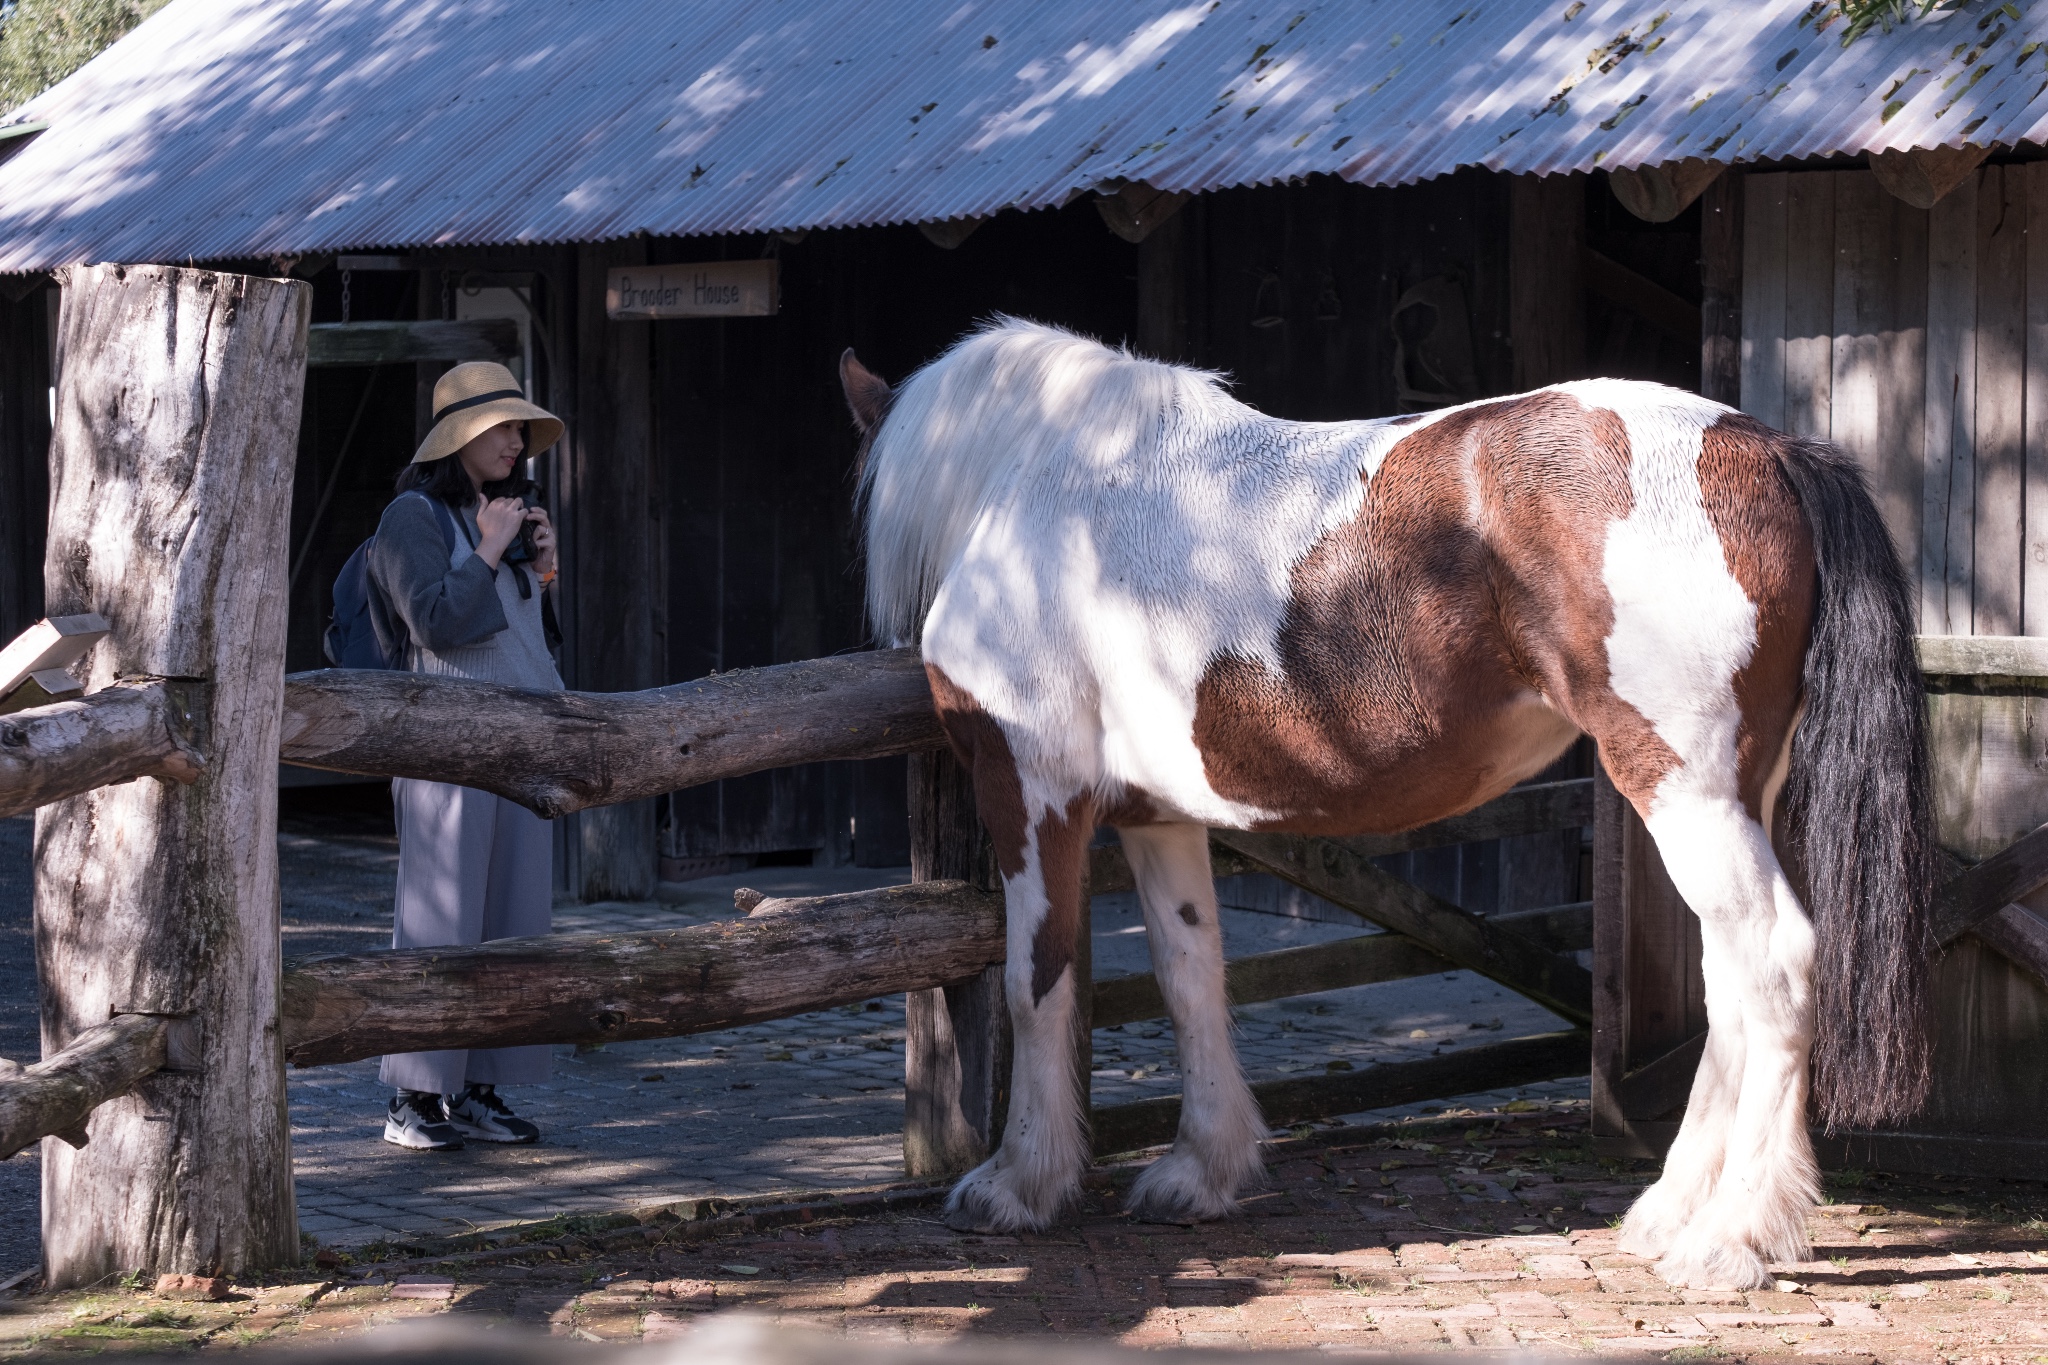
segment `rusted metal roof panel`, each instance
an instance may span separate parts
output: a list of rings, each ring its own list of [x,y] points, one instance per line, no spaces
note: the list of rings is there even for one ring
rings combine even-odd
[[[1807,0],[1284,0],[697,0],[176,0],[80,72],[8,118],[50,124],[0,165],[0,271],[38,270],[73,261],[202,259],[373,247],[560,241],[921,221],[1044,207],[1126,180],[1193,192],[1329,172],[1368,185],[1406,183],[1470,166],[1523,174],[1631,167],[1692,156],[1734,162],[1943,145],[2048,141],[2048,9],[1978,0],[1842,45],[1840,19]]]

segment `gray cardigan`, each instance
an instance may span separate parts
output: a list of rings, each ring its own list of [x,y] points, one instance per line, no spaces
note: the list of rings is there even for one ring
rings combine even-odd
[[[480,643],[509,626],[490,566],[473,554],[453,568],[438,513],[425,496],[401,495],[386,508],[370,552],[368,570],[380,593],[369,593],[372,626],[387,657],[400,657],[407,642],[438,652]],[[450,508],[449,512],[462,535],[462,514]],[[387,602],[398,619],[393,621],[385,610]]]

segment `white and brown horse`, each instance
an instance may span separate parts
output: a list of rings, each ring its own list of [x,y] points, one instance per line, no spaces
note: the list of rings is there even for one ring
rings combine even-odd
[[[1767,1263],[1803,1259],[1816,1174],[1806,1127],[1810,1052],[1820,1113],[1832,1124],[1878,1124],[1910,1114],[1926,1092],[1925,989],[1931,861],[1921,699],[1904,574],[1853,463],[1700,397],[1643,382],[1585,381],[1416,416],[1340,423],[1277,421],[1234,401],[1216,375],[1146,360],[1049,327],[1000,318],[892,390],[846,353],[841,376],[862,432],[870,613],[881,636],[921,648],[947,732],[972,776],[1005,883],[1015,1055],[1010,1110],[999,1151],[953,1191],[952,1218],[985,1229],[1042,1228],[1074,1197],[1087,1156],[1070,1043],[1076,988],[1072,961],[1084,851],[1098,822],[1117,827],[1137,878],[1154,965],[1174,1025],[1185,1081],[1177,1141],[1134,1186],[1132,1210],[1171,1221],[1223,1216],[1259,1170],[1263,1124],[1233,1050],[1205,826],[1341,835],[1401,830],[1469,809],[1536,773],[1587,733],[1702,925],[1710,1033],[1676,1146],[1626,1221],[1624,1242],[1679,1285],[1765,1285]]]

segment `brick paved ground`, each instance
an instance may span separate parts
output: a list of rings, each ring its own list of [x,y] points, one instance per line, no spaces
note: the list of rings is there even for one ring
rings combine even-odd
[[[902,999],[896,998],[693,1038],[627,1043],[584,1055],[559,1047],[553,1082],[506,1092],[548,1135],[538,1147],[423,1155],[379,1142],[384,1091],[372,1062],[294,1071],[289,1080],[301,1228],[323,1243],[344,1247],[409,1236],[443,1236],[566,1215],[638,1208],[682,1198],[869,1186],[901,1176]],[[1547,1012],[1478,977],[1456,973],[1238,1009],[1241,1049],[1253,1079],[1439,1052],[1559,1026]],[[286,818],[280,835],[287,956],[388,946],[396,843],[370,819],[337,822],[331,815],[314,823]],[[733,915],[732,890],[743,883],[777,894],[814,894],[902,880],[905,870],[781,868],[685,884],[670,902],[559,907],[555,925],[566,930],[674,927]],[[20,946],[0,975],[0,1056],[35,1056],[34,983],[28,960],[27,821],[0,821],[0,930],[18,931]],[[1094,1100],[1098,1105],[1179,1091],[1170,1034],[1158,1024],[1097,1031]],[[33,1153],[0,1165],[0,1279],[35,1262],[40,1211]],[[1353,927],[1244,912],[1225,912],[1226,946],[1233,956],[1357,933]],[[1149,968],[1134,896],[1096,901],[1096,973],[1106,976]],[[1531,1088],[1520,1096],[1583,1096],[1581,1082]]]
[[[610,1342],[680,1338],[735,1311],[864,1340],[935,1342],[964,1338],[1101,1338],[1131,1345],[1408,1351],[1473,1347],[1741,1361],[1827,1360],[2012,1365],[2048,1360],[2048,1188],[1862,1177],[1830,1184],[1836,1202],[1811,1218],[1815,1260],[1780,1268],[1776,1289],[1759,1293],[1671,1291],[1640,1260],[1614,1252],[1611,1219],[1647,1178],[1647,1168],[1593,1160],[1579,1109],[1513,1113],[1492,1111],[1279,1141],[1270,1149],[1269,1186],[1231,1223],[1190,1228],[1135,1224],[1115,1211],[1135,1167],[1096,1173],[1082,1214],[1047,1234],[1014,1238],[953,1233],[924,1206],[858,1214],[828,1204],[757,1211],[753,1226],[723,1233],[698,1205],[554,1225],[469,1257],[331,1266],[239,1289],[230,1302],[194,1306],[118,1289],[0,1302],[0,1354],[332,1341],[405,1319],[446,1315],[474,1324]]]

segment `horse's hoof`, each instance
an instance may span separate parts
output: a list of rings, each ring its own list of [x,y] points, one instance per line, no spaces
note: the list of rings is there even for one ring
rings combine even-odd
[[[1231,1217],[1238,1213],[1234,1180],[1229,1188],[1220,1188],[1198,1160],[1175,1150],[1154,1162],[1135,1182],[1126,1201],[1126,1211],[1135,1221],[1165,1224],[1189,1225]]]
[[[1775,1281],[1762,1260],[1752,1248],[1738,1240],[1726,1240],[1688,1230],[1655,1265],[1656,1273],[1675,1288],[1746,1291],[1771,1288]]]
[[[997,1159],[992,1159],[960,1179],[949,1196],[940,1216],[947,1226],[958,1231],[991,1234],[1042,1231],[1052,1223],[1060,1211],[1075,1199],[1076,1190],[1046,1192],[1042,1202],[1049,1206],[1043,1213],[1018,1195],[1013,1186],[1012,1173],[997,1165]]]
[[[1678,1240],[1693,1210],[1683,1207],[1684,1201],[1663,1191],[1661,1185],[1651,1185],[1633,1204],[1624,1218],[1617,1241],[1617,1251],[1654,1261],[1663,1257]]]

